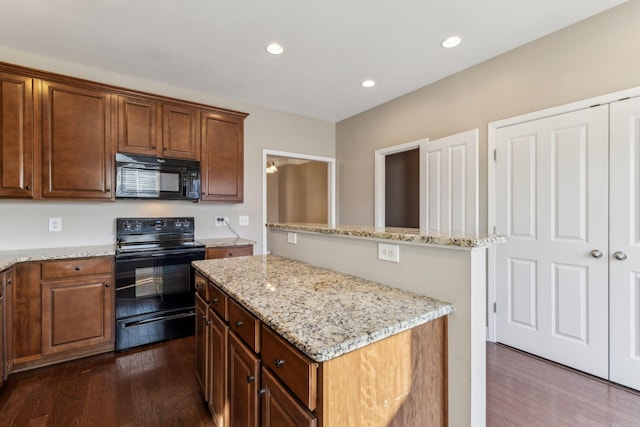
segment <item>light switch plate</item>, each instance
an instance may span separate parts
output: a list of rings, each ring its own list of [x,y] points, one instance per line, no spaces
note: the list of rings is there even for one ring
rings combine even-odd
[[[62,219],[60,218],[49,218],[49,232],[61,232],[62,230]]]

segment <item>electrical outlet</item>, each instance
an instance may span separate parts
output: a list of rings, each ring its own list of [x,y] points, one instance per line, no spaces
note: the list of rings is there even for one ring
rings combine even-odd
[[[399,263],[399,246],[395,245],[382,243],[378,243],[378,260],[388,261],[392,262]]]
[[[49,232],[61,232],[62,230],[62,219],[60,218],[49,218]]]
[[[239,225],[240,226],[249,226],[249,216],[239,216],[239,221],[238,219]]]
[[[297,233],[292,232],[288,232],[287,235],[287,239],[288,243],[293,244],[297,244]]]
[[[219,217],[215,217],[215,226],[217,227],[226,226],[229,222],[229,217],[225,217],[217,216]]]

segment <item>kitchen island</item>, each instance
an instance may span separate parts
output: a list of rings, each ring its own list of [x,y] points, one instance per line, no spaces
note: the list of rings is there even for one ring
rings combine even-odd
[[[229,297],[228,322],[231,336],[241,335],[233,318],[233,306],[237,304],[262,324],[262,337],[245,340],[249,347],[263,358],[263,380],[267,379],[267,400],[269,378],[276,376],[276,386],[281,383],[305,405],[301,411],[309,417],[310,425],[335,426],[377,426],[446,425],[446,316],[454,310],[451,304],[425,296],[282,257],[264,255],[231,259],[196,261],[192,263],[197,272],[211,283],[214,289]],[[292,359],[303,360],[304,373],[293,380],[282,368]],[[295,383],[309,373],[313,383],[302,397],[298,396]],[[291,357],[276,358],[275,366],[269,355],[278,347]],[[263,402],[262,418],[269,417],[269,407]],[[219,302],[221,298],[208,295],[209,300]],[[254,378],[254,373],[247,373],[244,377]]]
[[[379,228],[366,226],[285,223],[281,224],[267,224],[267,249],[270,253],[371,280],[401,289],[448,301],[455,306],[455,312],[448,316],[447,329],[448,355],[448,423],[453,427],[485,426],[486,420],[486,352],[487,284],[487,268],[492,268],[487,254],[488,248],[506,241],[502,236],[490,235],[434,233],[417,229],[395,228]],[[396,261],[379,259],[382,249]]]

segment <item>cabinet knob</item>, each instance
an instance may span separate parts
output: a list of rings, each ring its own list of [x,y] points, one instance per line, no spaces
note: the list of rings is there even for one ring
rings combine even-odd
[[[108,188],[104,191],[107,193],[110,193],[111,190]]]
[[[627,255],[623,252],[618,251],[613,254],[616,259],[622,261],[626,260],[627,259]]]
[[[208,326],[212,324],[212,322],[213,321],[209,320],[204,323]]]
[[[79,266],[77,266],[73,269],[76,271],[80,271],[81,269],[81,267]]]
[[[244,323],[243,321],[239,320],[235,322],[236,327],[239,327],[243,325]]]
[[[203,320],[206,320],[206,315],[202,315],[199,317]]]
[[[275,359],[275,366],[278,368],[282,367],[285,363],[285,360],[281,359]]]
[[[31,190],[31,186],[30,185],[26,185],[25,188],[27,190]]]
[[[105,283],[105,287],[108,288],[110,287],[110,283]]]
[[[590,252],[590,253],[592,257],[597,258],[601,258],[603,255],[602,251],[598,250],[599,249],[595,249]]]
[[[247,378],[247,382],[250,383],[254,381],[255,380],[255,376],[251,375],[248,375]]]
[[[265,388],[261,388],[258,390],[258,394],[261,395],[265,393],[266,393],[267,389]]]
[[[218,303],[219,301],[219,299],[217,298],[212,298],[211,302],[212,304],[214,303]]]
[[[7,280],[6,283],[7,285],[11,285],[12,284],[12,280]]]

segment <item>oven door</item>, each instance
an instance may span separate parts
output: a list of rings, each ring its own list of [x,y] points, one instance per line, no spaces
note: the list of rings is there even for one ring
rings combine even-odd
[[[142,256],[120,255],[116,257],[116,296],[115,300],[116,320],[116,349],[119,350],[144,344],[193,334],[195,313],[195,291],[191,261],[204,259],[205,250],[199,249],[167,254],[161,253]]]

